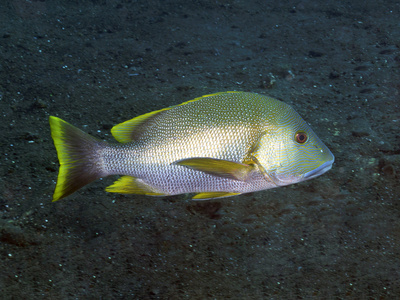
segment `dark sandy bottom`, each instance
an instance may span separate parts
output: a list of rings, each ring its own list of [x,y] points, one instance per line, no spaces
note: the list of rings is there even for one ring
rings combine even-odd
[[[88,1],[8,0],[0,3],[0,71],[1,153],[0,173],[0,299],[183,299],[393,299],[400,294],[400,136],[399,132],[400,114],[400,7],[398,1],[178,1],[93,0]],[[58,159],[50,136],[48,116],[55,115],[100,138],[112,141],[110,129],[113,125],[147,112],[207,94],[227,90],[241,90],[267,94],[291,104],[335,154],[336,161],[332,171],[313,180],[292,186],[215,201],[192,202],[189,195],[157,198],[134,195],[108,194],[102,190],[117,177],[98,181],[63,200],[51,202],[58,170]]]

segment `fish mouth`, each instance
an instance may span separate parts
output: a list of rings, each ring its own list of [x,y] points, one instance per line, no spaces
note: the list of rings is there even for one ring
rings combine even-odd
[[[321,175],[330,170],[333,164],[334,160],[331,160],[324,163],[320,166],[315,169],[304,174],[304,179],[310,179]]]

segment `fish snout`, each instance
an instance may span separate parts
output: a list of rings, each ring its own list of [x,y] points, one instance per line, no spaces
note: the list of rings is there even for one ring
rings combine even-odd
[[[325,173],[331,169],[334,162],[334,158],[332,154],[332,159],[329,160],[325,162],[321,165],[313,170],[310,171],[304,174],[303,178],[305,179],[303,180],[314,178],[321,175]]]

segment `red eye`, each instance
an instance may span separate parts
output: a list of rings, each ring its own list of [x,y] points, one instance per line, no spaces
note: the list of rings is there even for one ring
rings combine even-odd
[[[298,132],[295,134],[295,138],[296,142],[301,143],[299,144],[304,144],[307,140],[308,137],[306,133],[304,132]]]

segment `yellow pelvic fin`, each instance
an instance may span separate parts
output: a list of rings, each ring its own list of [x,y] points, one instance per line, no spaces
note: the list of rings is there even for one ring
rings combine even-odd
[[[132,176],[123,176],[120,178],[111,185],[106,188],[106,192],[110,192],[128,194],[137,194],[157,196],[163,196],[167,194],[161,193],[151,186],[147,184],[140,179],[136,178]]]
[[[57,117],[50,116],[49,121],[51,130],[51,134],[56,148],[60,165],[56,187],[53,196],[53,201],[56,201],[73,193],[87,184],[108,174],[103,170],[98,154],[98,150],[105,147],[106,143],[95,138]]]
[[[201,171],[215,176],[237,180],[242,181],[246,181],[251,171],[254,169],[253,165],[243,164],[225,160],[211,158],[195,157],[196,158],[191,158],[179,160],[172,164],[180,165],[186,167],[190,169]]]
[[[203,193],[199,193],[195,195],[192,199],[195,200],[203,200],[219,198],[229,197],[241,194],[242,193],[226,192],[205,192]]]
[[[221,94],[232,93],[239,93],[241,92],[230,91],[226,92],[223,92],[212,94],[202,96],[182,103],[177,105],[165,108],[155,111],[144,114],[114,126],[111,130],[111,132],[114,137],[118,142],[125,143],[133,141],[136,137],[140,135],[141,131],[140,129],[141,125],[147,122],[152,118],[158,114],[165,111],[172,109],[178,106],[186,105],[186,104],[200,100],[207,97],[216,96]]]

